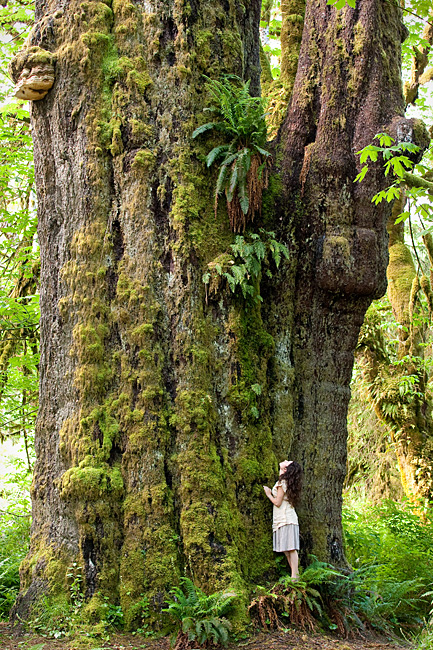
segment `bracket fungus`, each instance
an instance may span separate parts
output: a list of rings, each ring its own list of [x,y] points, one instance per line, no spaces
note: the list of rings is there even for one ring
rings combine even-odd
[[[9,73],[15,84],[14,96],[20,99],[29,100],[33,101],[43,99],[54,84],[55,77],[54,72],[54,65],[55,57],[52,53],[37,46],[32,46],[22,50],[14,57],[9,65]]]

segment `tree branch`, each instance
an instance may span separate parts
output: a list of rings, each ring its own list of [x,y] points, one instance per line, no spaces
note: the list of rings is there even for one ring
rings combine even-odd
[[[405,83],[404,90],[406,105],[415,104],[416,100],[418,97],[419,86],[428,82],[432,77],[431,70],[425,71],[428,64],[428,58],[433,42],[433,22],[426,21],[426,25],[423,31],[422,36],[423,40],[427,41],[428,45],[413,48],[414,52],[412,59],[411,79],[409,83]]]
[[[403,175],[403,179],[406,185],[410,188],[424,188],[433,193],[433,183],[420,176],[411,173],[404,170]]]

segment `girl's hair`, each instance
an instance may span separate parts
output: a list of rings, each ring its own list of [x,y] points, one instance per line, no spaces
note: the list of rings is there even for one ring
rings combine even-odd
[[[284,473],[279,478],[280,481],[285,481],[286,487],[285,497],[294,508],[298,504],[302,488],[303,469],[297,462],[294,461],[288,465]]]

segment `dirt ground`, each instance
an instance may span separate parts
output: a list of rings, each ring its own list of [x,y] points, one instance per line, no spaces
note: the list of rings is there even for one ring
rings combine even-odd
[[[231,643],[227,650],[243,649],[248,650],[408,650],[409,645],[401,645],[390,640],[374,638],[368,639],[344,640],[322,635],[308,635],[297,630],[290,630],[286,632],[270,633],[261,633],[250,638]],[[0,623],[0,650],[80,650],[84,647],[78,638],[74,641],[49,639],[32,634],[25,634],[17,637],[13,635],[10,626],[6,623]],[[95,640],[89,645],[85,644],[88,650],[170,650],[170,642],[168,638],[154,639],[147,639],[142,636],[136,636],[125,634],[111,636],[110,641]]]

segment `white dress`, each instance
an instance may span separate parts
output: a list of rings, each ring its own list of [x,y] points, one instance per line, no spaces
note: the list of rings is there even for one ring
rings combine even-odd
[[[273,505],[273,551],[279,552],[295,550],[299,550],[299,531],[298,518],[295,510],[288,500],[284,497],[280,507]],[[278,486],[281,486],[286,493],[287,487],[285,481],[277,481],[272,490],[272,495],[276,498]]]

